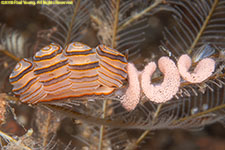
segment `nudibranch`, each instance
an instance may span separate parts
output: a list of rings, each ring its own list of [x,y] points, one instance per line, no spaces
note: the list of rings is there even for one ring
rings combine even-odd
[[[44,47],[33,56],[33,60],[31,60],[24,58],[15,67],[9,78],[10,83],[13,85],[13,92],[21,98],[19,99],[23,102],[35,104],[36,103],[45,101],[49,101],[71,97],[79,97],[89,95],[109,95],[117,88],[121,87],[123,84],[123,80],[127,79],[127,70],[126,72],[127,61],[126,57],[118,51],[104,45],[100,45],[95,48],[92,48],[79,42],[72,42],[63,49],[60,45],[53,43]]]

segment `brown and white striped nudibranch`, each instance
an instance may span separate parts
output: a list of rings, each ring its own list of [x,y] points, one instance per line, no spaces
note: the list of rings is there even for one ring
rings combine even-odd
[[[99,59],[99,65],[100,67],[98,71],[99,77],[99,82],[104,85],[110,87],[121,87],[123,83],[122,80],[126,79],[127,77],[127,73],[126,68],[127,64],[127,60],[125,56],[117,51],[117,50],[110,48],[104,45],[100,45],[96,47],[96,52]]]
[[[98,82],[98,73],[97,71],[99,67],[98,58],[97,60],[96,55],[92,48],[88,46],[81,43],[75,42],[73,42],[66,47],[64,52],[67,57],[69,61],[68,68],[71,72],[70,79],[71,84],[72,82],[72,91],[78,94],[79,95],[90,94],[94,94],[94,92],[100,85]]]
[[[107,95],[112,93],[116,88],[121,87],[123,83],[122,81],[127,78],[127,73],[126,69],[127,63],[125,56],[114,49],[101,45],[94,49],[84,44],[77,42],[72,42],[63,50],[61,46],[53,43],[43,48],[34,55],[33,60],[23,59],[17,64],[10,76],[9,80],[13,86],[13,92],[20,97],[21,102],[34,103],[45,101],[49,101],[71,97],[79,97],[89,95]]]
[[[71,85],[69,81],[70,72],[67,68],[68,60],[68,58],[64,57],[63,53],[62,52],[63,50],[61,46],[53,43],[43,48],[34,55],[33,59],[36,66],[34,70],[34,74],[38,77],[39,77],[39,82],[43,84],[44,86],[44,91],[49,94],[48,95],[45,99],[49,100],[58,98],[59,94],[61,97],[63,96],[70,91]]]
[[[44,88],[42,84],[37,80],[39,80],[37,76],[35,76],[33,71],[34,69],[34,65],[32,61],[25,58],[18,63],[17,64],[10,76],[9,79],[9,80],[13,86],[13,91],[15,94],[20,96],[20,100],[23,102],[34,103],[39,101],[47,96],[47,95],[43,88]]]

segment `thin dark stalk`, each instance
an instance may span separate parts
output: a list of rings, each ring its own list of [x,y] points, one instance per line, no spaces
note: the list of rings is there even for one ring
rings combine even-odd
[[[116,3],[116,10],[114,18],[113,32],[112,39],[111,47],[114,48],[116,48],[116,39],[117,35],[118,23],[119,17],[118,19],[119,15],[120,1],[121,0],[117,0]]]
[[[0,52],[1,52],[8,56],[14,60],[18,62],[19,60],[20,62],[20,58],[17,57],[8,51],[6,50],[0,50]]]
[[[148,7],[140,12],[141,13],[138,13],[130,18],[130,19],[123,23],[118,29],[118,31],[120,31],[127,27],[128,26],[133,22],[144,16],[144,15],[156,7],[165,0],[156,0],[153,4]]]
[[[141,141],[143,141],[146,136],[152,131],[150,130],[145,130],[141,135],[135,142],[134,146],[132,146],[132,149],[136,149],[138,145],[139,145]],[[163,104],[159,104],[156,111],[155,112],[153,116],[152,123],[153,125],[155,123],[155,119],[156,119],[161,109]],[[130,149],[125,149],[128,150]]]
[[[196,117],[202,116],[206,114],[208,114],[214,112],[218,110],[221,110],[225,108],[225,104],[223,104],[218,106],[217,106],[202,112],[197,113],[190,116],[184,117],[177,120],[174,120],[172,123],[172,125],[175,125],[179,123],[193,118],[198,118]]]
[[[100,130],[99,141],[98,150],[102,150],[102,145],[104,134],[104,129],[105,129],[104,125],[101,125]],[[103,111],[102,118],[105,118],[106,114],[107,106],[107,101],[104,101],[103,104],[103,109],[102,107]]]
[[[215,0],[210,11],[203,24],[195,39],[192,44],[190,48],[187,52],[189,53],[187,54],[191,54],[191,53],[201,37],[203,33],[206,28],[207,25],[210,20],[215,9],[217,5],[219,0]]]
[[[44,127],[43,125],[45,131],[43,137],[43,141],[42,146],[45,147],[46,147],[46,146],[48,143],[48,136],[49,132],[48,132],[51,120],[52,116],[51,118],[51,112],[48,112],[47,114],[47,118],[44,123]]]
[[[78,10],[79,10],[80,2],[82,0],[78,0],[76,3],[76,5],[73,13],[72,20],[71,20],[69,28],[67,34],[68,32],[67,36],[64,47],[70,42],[71,35],[73,27],[73,25],[76,19],[75,20]]]

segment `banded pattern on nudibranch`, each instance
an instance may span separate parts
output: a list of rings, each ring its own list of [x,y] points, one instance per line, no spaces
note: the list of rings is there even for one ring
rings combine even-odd
[[[70,81],[72,84],[72,90],[75,92],[85,90],[93,90],[97,89],[100,85],[98,83],[98,78],[97,69],[99,68],[98,59],[97,59],[94,51],[88,46],[81,43],[75,42],[74,42],[70,44],[65,48],[65,54],[68,58],[69,61],[68,68],[71,72]]]
[[[69,92],[71,87],[71,83],[69,81],[70,72],[67,68],[68,62],[68,58],[65,57],[62,53],[63,50],[61,46],[53,43],[43,48],[34,55],[33,60],[36,65],[34,69],[34,73],[38,78],[39,76],[39,82],[43,84],[44,88],[44,89],[48,94],[49,95],[45,98],[48,99],[54,99],[58,97],[59,95],[64,96],[66,92]]]
[[[100,44],[97,48],[91,48],[84,44],[77,42],[72,42],[66,46],[65,50],[59,45],[53,43],[43,48],[34,55],[33,60],[23,59],[17,64],[10,76],[10,81],[13,86],[13,92],[20,97],[22,102],[35,103],[45,101],[49,101],[71,97],[79,97],[89,95],[107,95],[112,93],[117,88],[122,86],[123,80],[127,78],[127,73],[126,69],[127,61],[124,55],[115,50]]]
[[[27,102],[34,103],[47,96],[46,92],[44,91],[43,86],[38,80],[39,80],[37,76],[35,76],[33,71],[34,69],[34,65],[32,61],[28,59],[24,58],[18,63],[17,64],[10,76],[9,79],[9,80],[13,86],[13,91],[16,95],[20,95],[20,100],[23,102]]]
[[[104,45],[100,45],[96,47],[96,52],[99,59],[99,65],[100,67],[98,71],[99,77],[99,82],[104,85],[110,87],[121,87],[123,83],[122,80],[126,79],[127,77],[127,73],[126,68],[127,64],[127,60],[125,56],[117,51],[117,50],[110,48]]]
[[[71,84],[72,82],[72,92],[77,93],[76,95],[80,96],[87,95],[91,95],[95,94],[97,95],[110,93],[115,89],[108,87],[104,87],[104,92],[100,92],[101,90],[99,92],[99,87],[102,86],[99,82],[99,76],[98,71],[100,67],[99,64],[99,60],[96,56],[96,54],[95,50],[88,46],[84,44],[77,42],[71,42],[65,49],[64,53],[66,57],[67,57],[69,61],[68,68],[71,72],[70,79]],[[103,86],[101,89],[103,90]]]

